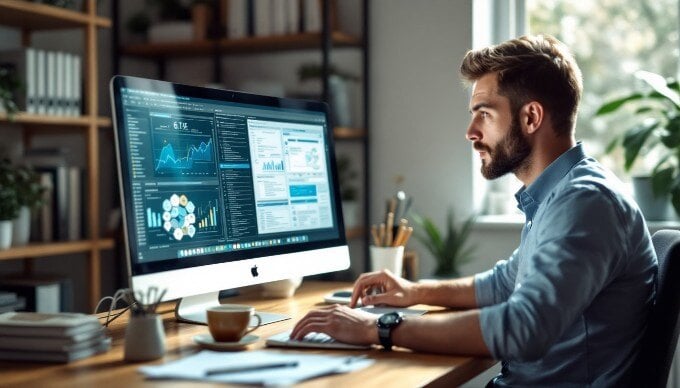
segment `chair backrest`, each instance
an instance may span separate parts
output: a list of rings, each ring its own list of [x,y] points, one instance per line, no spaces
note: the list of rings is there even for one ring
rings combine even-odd
[[[680,328],[678,319],[680,311],[680,230],[659,230],[652,237],[654,248],[657,254],[659,267],[655,303],[643,339],[641,351],[634,365],[632,387],[654,387],[665,388],[676,347]]]

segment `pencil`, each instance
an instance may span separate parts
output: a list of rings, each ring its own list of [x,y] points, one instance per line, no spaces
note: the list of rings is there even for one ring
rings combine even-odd
[[[376,225],[372,225],[371,228],[371,232],[375,246],[380,246],[380,239],[378,234],[377,227]]]
[[[386,235],[385,244],[383,245],[388,246],[388,247],[392,245],[393,237],[393,231],[394,213],[390,211],[387,215],[386,226]]]
[[[407,243],[413,232],[413,227],[408,227],[405,232],[404,236],[400,245],[405,246]]]
[[[393,247],[397,247],[402,245],[401,242],[403,239],[405,235],[406,230],[406,226],[402,225],[401,224],[398,228],[397,235],[394,240],[392,245]]]
[[[290,362],[279,362],[264,364],[244,366],[227,367],[211,369],[206,370],[205,373],[206,376],[210,376],[218,374],[236,373],[252,371],[256,371],[275,368],[285,368],[296,367],[300,364],[296,361]]]
[[[378,246],[382,246],[384,241],[385,241],[385,223],[381,223],[379,227],[379,241],[377,245]]]

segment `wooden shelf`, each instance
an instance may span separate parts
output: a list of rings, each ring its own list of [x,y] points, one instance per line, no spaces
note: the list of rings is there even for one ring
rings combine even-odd
[[[333,131],[334,137],[335,139],[346,140],[362,140],[366,138],[366,131],[363,129],[344,127],[335,127]]]
[[[33,243],[25,246],[15,247],[5,250],[0,250],[0,260],[22,259],[29,257],[43,257],[66,254],[77,253],[85,253],[95,248],[100,249],[111,249],[114,245],[114,239],[102,239],[98,240],[88,240],[44,243]]]
[[[90,125],[92,119],[88,116],[64,116],[48,115],[32,114],[24,112],[19,112],[10,120],[5,113],[0,113],[0,122],[7,123],[26,124],[63,126],[86,127]],[[97,126],[104,127],[108,127],[112,126],[112,122],[110,118],[101,116],[95,118]]]
[[[13,0],[0,0],[0,25],[31,30],[40,30],[63,29],[86,27],[90,22],[91,16],[85,13],[48,5],[25,1]],[[92,19],[94,26],[111,28],[111,20],[107,18],[97,16]]]
[[[250,37],[236,40],[224,39],[217,41],[195,41],[160,43],[153,43],[124,46],[120,48],[121,54],[144,58],[155,59],[159,57],[180,57],[202,55],[209,55],[217,51],[223,54],[262,53],[291,50],[318,49],[321,45],[321,33],[303,33],[302,34],[270,36],[264,37]],[[332,44],[337,47],[360,47],[362,43],[361,39],[338,31],[332,33]]]

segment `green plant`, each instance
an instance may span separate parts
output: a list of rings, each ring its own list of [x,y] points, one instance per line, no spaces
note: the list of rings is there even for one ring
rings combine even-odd
[[[0,221],[13,220],[18,216],[19,208],[17,189],[16,175],[9,159],[2,159],[0,162]]]
[[[15,169],[15,177],[17,197],[19,206],[25,206],[34,209],[44,204],[44,200],[43,196],[46,190],[47,189],[40,184],[40,176],[34,169],[28,166],[20,166]]]
[[[625,160],[624,167],[626,171],[630,170],[637,159],[652,149],[658,150],[659,158],[651,173],[653,191],[656,196],[670,195],[672,204],[676,212],[680,215],[680,88],[678,82],[673,79],[666,79],[662,76],[651,72],[639,71],[634,75],[652,89],[646,92],[635,92],[608,102],[602,105],[597,111],[595,116],[600,116],[612,113],[625,106],[631,106],[634,110],[635,122],[618,138],[611,142],[607,148],[607,152],[611,152],[619,146],[623,147]]]
[[[337,162],[338,178],[339,182],[341,199],[345,201],[355,201],[358,197],[358,192],[356,187],[354,186],[353,181],[357,176],[357,172],[351,167],[351,159],[346,154],[339,154],[336,160]]]
[[[13,120],[15,113],[19,110],[15,100],[17,93],[21,90],[22,84],[18,76],[14,66],[0,65],[0,103],[1,105],[7,113],[9,119]]]
[[[417,226],[415,236],[426,248],[434,257],[437,265],[434,274],[437,276],[459,276],[459,266],[472,260],[476,247],[468,245],[468,239],[471,231],[476,219],[474,215],[465,220],[461,225],[456,225],[454,213],[453,209],[449,209],[445,234],[443,234],[431,218],[421,216],[414,213],[413,219]]]

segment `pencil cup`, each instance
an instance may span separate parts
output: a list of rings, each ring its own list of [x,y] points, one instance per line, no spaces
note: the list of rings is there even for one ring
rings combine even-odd
[[[125,360],[133,362],[154,360],[164,356],[165,350],[165,335],[161,317],[157,314],[146,314],[148,315],[132,316],[127,326],[125,334],[125,339],[124,356]]]
[[[401,277],[402,273],[403,262],[404,246],[388,247],[382,247],[370,246],[370,254],[371,266],[373,271],[380,271],[384,269],[387,269],[397,276]]]

